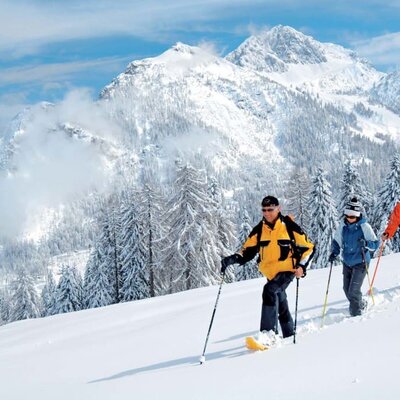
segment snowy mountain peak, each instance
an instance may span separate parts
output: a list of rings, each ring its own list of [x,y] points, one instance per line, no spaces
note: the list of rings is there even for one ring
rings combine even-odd
[[[365,60],[361,58],[353,51],[331,43],[322,43],[290,27],[280,25],[250,37],[234,51],[227,55],[226,59],[239,66],[258,72],[285,86],[300,88],[312,92],[335,94],[352,94],[365,95],[380,78],[383,74],[377,71]]]
[[[131,62],[125,71],[114,79],[110,85],[106,86],[100,94],[100,98],[108,98],[112,96],[115,88],[127,85],[132,76],[140,77],[145,75],[155,81],[168,80],[174,80],[179,79],[187,75],[196,68],[224,61],[217,56],[200,47],[192,46],[179,42],[177,43],[160,55],[155,57],[138,60]]]
[[[323,46],[312,38],[287,26],[279,25],[269,30],[266,30],[257,35],[251,36],[234,51],[226,57],[229,61],[240,66],[266,72],[283,72],[288,70],[288,64],[317,64],[327,61]]]
[[[193,55],[197,52],[195,51],[199,48],[192,46],[188,45],[181,42],[177,42],[175,45],[173,45],[171,49],[167,51],[169,51],[171,50],[184,54],[189,54]]]
[[[195,46],[191,46],[180,42],[178,42],[168,50],[163,53],[159,56],[149,60],[154,64],[163,64],[168,67],[169,66],[178,67],[177,64],[181,64],[180,66],[185,70],[189,69],[212,62],[216,62],[220,59],[203,48]]]

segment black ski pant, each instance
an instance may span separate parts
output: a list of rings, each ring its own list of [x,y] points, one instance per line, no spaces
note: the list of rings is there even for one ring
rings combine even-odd
[[[360,315],[365,307],[362,297],[361,289],[364,279],[366,275],[366,267],[364,263],[351,266],[343,265],[343,289],[346,296],[350,303],[349,310],[351,316],[356,316]]]
[[[292,317],[290,313],[285,290],[293,280],[295,276],[292,272],[282,272],[277,274],[275,278],[267,282],[264,287],[262,297],[263,300],[261,318],[260,331],[267,331],[274,330],[277,334],[278,324],[278,318],[281,328],[283,337],[288,337],[294,335],[294,326]]]

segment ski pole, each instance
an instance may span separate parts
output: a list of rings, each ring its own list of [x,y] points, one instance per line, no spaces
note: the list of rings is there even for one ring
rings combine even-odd
[[[206,338],[204,347],[203,352],[199,360],[201,366],[205,361],[205,354],[208,341],[210,333],[213,323],[217,307],[221,291],[222,285],[224,281],[225,271],[224,271],[221,276],[221,281],[219,286],[219,290],[217,296],[215,304],[210,323]]]
[[[366,270],[368,281],[369,287],[371,287],[371,282],[368,268],[365,257],[365,248],[366,247],[362,246],[362,257],[364,265]],[[374,306],[375,304],[375,300],[373,294],[374,293],[371,293],[371,296],[372,300]]]
[[[385,244],[385,240],[384,239],[380,247],[377,263],[375,267],[375,268],[373,276],[368,293],[370,295],[372,294],[373,286],[376,275],[380,261],[381,257],[382,256]]]
[[[333,263],[333,261],[330,262],[330,267],[328,281],[326,291],[324,304],[322,313],[321,322],[321,329],[323,326],[326,309],[328,296],[328,295],[330,283],[332,271]]]
[[[296,286],[296,294],[295,311],[295,315],[294,330],[293,339],[293,343],[296,344],[297,323],[298,305],[299,284],[299,282],[300,278],[296,277],[297,281]]]

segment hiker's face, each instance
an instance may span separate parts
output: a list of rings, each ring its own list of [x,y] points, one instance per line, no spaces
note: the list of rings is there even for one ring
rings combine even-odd
[[[356,222],[357,221],[357,217],[355,216],[345,215],[345,220],[346,218],[347,222],[351,224]]]
[[[263,208],[262,206],[262,211],[263,215],[267,222],[272,223],[273,223],[277,220],[280,210],[280,206],[264,206]]]

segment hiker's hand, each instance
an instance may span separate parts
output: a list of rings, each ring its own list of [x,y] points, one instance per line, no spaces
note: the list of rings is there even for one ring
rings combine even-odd
[[[300,267],[297,267],[294,273],[295,273],[296,278],[300,278],[304,276],[304,271],[302,266],[298,266]]]
[[[331,253],[328,260],[330,263],[334,262],[336,258],[336,255],[333,253]]]
[[[360,247],[365,248],[367,243],[365,239],[361,238],[358,240],[358,241],[360,245]]]
[[[239,254],[233,254],[222,259],[221,262],[221,273],[224,273],[227,267],[233,264],[238,263],[241,257]]]
[[[381,237],[382,240],[388,240],[389,238],[389,234],[386,232],[384,232]]]

